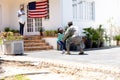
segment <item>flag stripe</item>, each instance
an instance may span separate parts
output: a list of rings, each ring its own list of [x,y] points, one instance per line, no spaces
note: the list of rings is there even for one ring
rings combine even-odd
[[[46,0],[41,0],[43,1],[35,2],[30,2],[28,6],[29,7],[28,12],[28,17],[33,18],[40,18],[48,16],[48,1]]]
[[[29,10],[29,12],[43,12],[48,10],[46,9],[40,9],[36,10]]]
[[[45,6],[36,6],[36,9],[43,9],[47,8],[47,5],[43,5]]]
[[[40,18],[45,17],[49,14],[45,14],[43,15],[28,15],[28,17],[33,18]]]
[[[47,5],[47,2],[43,3],[40,3],[36,2],[36,6],[40,6]]]
[[[40,12],[42,13],[38,12],[32,13],[34,12],[29,13],[30,15],[35,14],[41,15],[42,14],[47,14],[47,10],[46,12]]]

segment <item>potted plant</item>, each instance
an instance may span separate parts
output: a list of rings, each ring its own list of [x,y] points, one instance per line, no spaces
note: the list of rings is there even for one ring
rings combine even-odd
[[[95,30],[91,27],[87,28],[82,29],[85,31],[83,33],[85,34],[86,40],[85,42],[86,48],[92,48],[93,40],[92,41],[93,35],[93,31]]]
[[[5,54],[23,54],[24,52],[23,40],[23,36],[18,35],[14,35],[13,32],[2,32],[0,36],[2,37],[3,44],[4,48],[3,47],[4,51],[3,49],[4,53]]]
[[[117,34],[114,38],[116,41],[116,45],[119,46],[120,44],[120,33],[118,36]]]
[[[42,27],[38,27],[40,28],[38,29],[40,33],[40,36],[43,36],[43,32],[46,30]]]
[[[102,25],[98,25],[100,26],[96,29],[95,29],[91,27],[82,29],[85,31],[83,32],[86,36],[86,41],[85,42],[86,48],[90,48],[94,47],[92,48],[102,47],[103,45],[104,39],[103,38],[104,28],[103,30]]]

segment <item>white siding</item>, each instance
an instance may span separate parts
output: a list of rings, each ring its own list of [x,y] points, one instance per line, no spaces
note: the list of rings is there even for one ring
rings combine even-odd
[[[50,14],[50,19],[46,20],[43,19],[43,27],[45,27],[45,28],[50,30],[54,30],[61,26],[61,3],[60,5],[61,1],[62,0],[50,0],[49,3],[49,9],[50,7],[49,11],[50,9],[49,16]]]
[[[0,31],[3,31],[5,27],[9,27],[9,17],[10,19],[9,15],[10,16],[9,12],[10,8],[9,10],[9,4],[8,6],[9,2],[10,1],[2,0],[0,2],[1,9],[0,7],[1,12],[0,17],[1,18],[0,22],[1,20],[0,25]]]
[[[72,8],[72,0],[62,0],[62,25],[65,26],[68,24],[66,23],[73,20],[73,16],[71,15],[73,15]]]
[[[0,25],[2,25],[2,7],[0,3]]]

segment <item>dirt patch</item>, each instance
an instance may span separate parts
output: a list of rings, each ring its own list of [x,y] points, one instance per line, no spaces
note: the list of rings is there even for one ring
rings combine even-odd
[[[38,67],[33,65],[26,62],[27,63],[21,62],[15,62],[17,61],[13,62],[15,61],[11,62],[7,61],[3,61],[1,65],[5,72],[1,74],[1,78],[3,76],[5,77],[0,79],[0,80],[4,79],[2,80],[41,80],[39,79],[44,80],[76,80],[74,76],[63,74],[59,74],[54,72],[49,68],[45,67],[47,68],[43,67]],[[22,77],[27,79],[15,79],[18,74],[21,74],[19,75],[24,76]]]
[[[119,72],[117,73],[112,74],[111,72],[102,70],[100,69],[95,69],[83,67],[84,68],[76,67],[67,66],[55,63],[54,65],[54,63],[46,62],[33,62],[25,61],[27,62],[23,61],[2,61],[1,65],[2,67],[5,71],[5,73],[2,73],[0,76],[3,77],[7,77],[8,79],[10,78],[12,80],[9,76],[18,75],[18,74],[22,75],[26,78],[32,80],[119,80],[120,78]]]

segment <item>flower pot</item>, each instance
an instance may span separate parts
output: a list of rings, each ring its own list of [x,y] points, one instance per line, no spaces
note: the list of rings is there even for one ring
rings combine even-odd
[[[4,54],[5,54],[18,55],[16,54],[21,55],[24,53],[24,49],[23,40],[16,40],[18,41],[14,40],[16,41],[5,41],[3,42],[4,48],[3,46],[4,51],[3,49]]]
[[[120,41],[116,41],[116,45],[119,46],[120,45]]]

